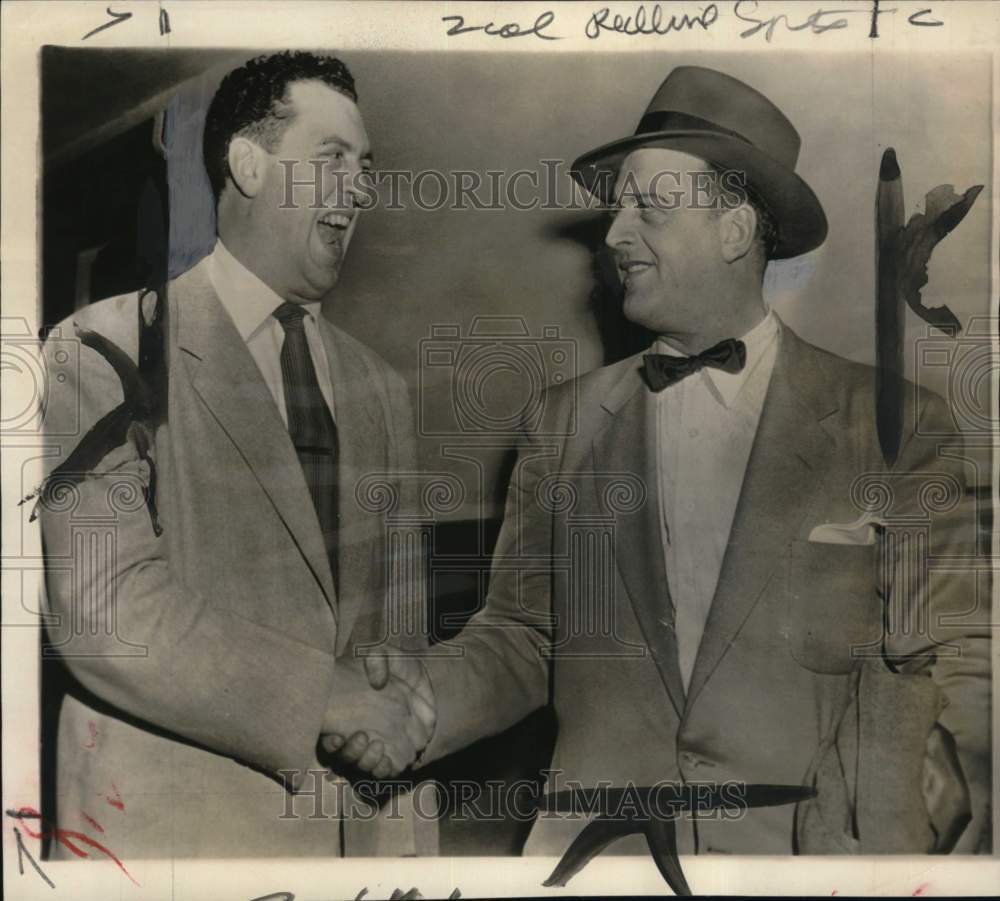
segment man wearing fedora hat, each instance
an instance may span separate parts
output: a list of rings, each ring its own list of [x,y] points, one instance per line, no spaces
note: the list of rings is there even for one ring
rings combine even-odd
[[[924,517],[924,486],[938,480],[958,496],[930,513],[928,550],[934,555],[969,555],[962,466],[939,457],[934,440],[950,417],[940,397],[911,391],[898,460],[887,469],[876,436],[873,370],[811,346],[786,327],[764,301],[761,282],[768,261],[810,252],[824,242],[828,227],[820,201],[795,170],[801,139],[773,102],[737,79],[702,67],[674,68],[654,97],[634,134],[586,154],[574,163],[573,176],[614,208],[607,238],[623,280],[625,316],[658,335],[652,349],[549,390],[543,425],[525,434],[514,469],[486,607],[450,645],[460,653],[426,660],[437,706],[437,728],[421,760],[431,761],[486,735],[499,732],[548,701],[560,725],[547,789],[670,782],[808,785],[817,792],[807,803],[749,810],[743,816],[684,820],[677,831],[681,853],[880,853],[982,850],[989,774],[989,662],[986,627],[968,627],[977,587],[956,576],[926,585],[905,568],[883,522],[860,518],[857,498],[880,487],[893,493],[891,518]],[[536,821],[526,852],[560,855],[585,824],[545,814]],[[614,853],[645,850],[637,835],[616,843]]]

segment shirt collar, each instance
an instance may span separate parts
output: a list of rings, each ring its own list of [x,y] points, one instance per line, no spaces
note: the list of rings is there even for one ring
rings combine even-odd
[[[210,280],[223,306],[232,320],[244,342],[249,342],[259,330],[274,321],[270,316],[284,301],[280,296],[236,259],[219,238],[208,259]],[[316,320],[320,307],[320,301],[303,305],[308,316]]]
[[[692,378],[702,378],[725,407],[730,407],[777,337],[779,331],[776,314],[769,307],[766,316],[747,333],[740,337],[746,348],[746,363],[739,373],[730,373],[711,367],[704,367]],[[654,352],[677,356],[684,356],[681,352],[672,347],[663,338],[658,338],[654,346]]]

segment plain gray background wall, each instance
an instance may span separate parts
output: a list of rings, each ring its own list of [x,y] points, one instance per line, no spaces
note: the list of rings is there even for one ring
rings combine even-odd
[[[874,196],[883,148],[895,146],[901,164],[908,216],[917,210],[927,190],[946,182],[960,192],[974,183],[987,186],[964,222],[936,249],[923,299],[928,306],[946,303],[964,324],[990,313],[991,67],[987,56],[753,53],[489,54],[449,53],[349,53],[343,57],[354,72],[378,170],[544,171],[541,159],[565,159],[557,194],[568,201],[574,191],[565,168],[579,153],[633,131],[651,95],[673,66],[693,64],[715,67],[751,84],[779,105],[803,136],[799,170],[823,202],[831,228],[826,244],[809,255],[769,267],[765,292],[780,316],[806,339],[853,360],[874,361]],[[592,253],[572,236],[574,224],[593,218],[593,213],[552,210],[422,210],[408,201],[404,211],[377,209],[363,214],[338,286],[326,304],[330,317],[388,359],[409,380],[415,404],[441,410],[452,394],[446,369],[420,374],[420,340],[429,337],[433,325],[456,325],[464,335],[477,316],[522,316],[534,337],[549,325],[574,342],[579,372],[601,365],[607,358],[598,320],[614,321],[617,309],[594,311]],[[186,244],[208,245],[211,223],[205,221],[203,200],[183,201],[208,185],[175,165],[170,177],[184,179],[184,191],[171,191],[172,231],[184,230]],[[456,516],[494,513],[503,480],[501,441],[483,441],[499,446],[478,453],[485,462],[482,508],[474,485]],[[487,392],[499,413],[522,404],[524,381],[503,370],[492,377]],[[428,435],[421,437],[420,464],[429,471],[456,468],[441,456],[442,445],[477,443],[474,435],[454,440]],[[908,311],[908,371],[915,376],[914,341],[929,329]],[[948,394],[948,369],[936,366],[919,373],[920,380]],[[989,411],[989,385],[985,379],[973,391],[977,405]],[[177,140],[200,140],[199,128],[188,124]],[[186,96],[206,96],[204,84],[185,90]],[[438,189],[428,181],[425,196],[433,201]]]

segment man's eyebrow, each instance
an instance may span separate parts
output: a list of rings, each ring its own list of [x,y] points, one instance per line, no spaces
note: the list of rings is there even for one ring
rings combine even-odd
[[[356,150],[355,145],[337,136],[330,136],[319,141],[319,147],[335,146],[347,150],[352,151]],[[361,160],[365,162],[373,162],[373,153],[369,150],[361,154]]]
[[[662,196],[658,195],[652,195],[647,193],[631,191],[627,191],[620,194],[612,201],[614,205],[620,205],[623,199],[628,198],[633,198],[648,203],[652,201],[662,203],[666,202]]]

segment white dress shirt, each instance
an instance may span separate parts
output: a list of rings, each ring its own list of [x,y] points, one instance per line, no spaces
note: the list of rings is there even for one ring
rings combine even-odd
[[[736,374],[706,367],[657,393],[657,450],[662,533],[668,583],[673,604],[680,669],[686,691],[707,618],[714,597],[746,469],[777,352],[779,329],[772,311],[741,339],[746,346],[746,365]],[[660,338],[654,345],[653,352],[681,356],[679,352]]]
[[[221,240],[217,240],[215,247],[206,260],[210,280],[223,306],[232,320],[262,375],[286,426],[288,422],[280,360],[280,356],[285,337],[283,327],[271,314],[284,302],[281,297],[238,261],[227,249]],[[335,414],[329,364],[317,321],[321,304],[317,302],[302,305],[307,314],[303,320],[305,334],[322,395],[334,418]]]

